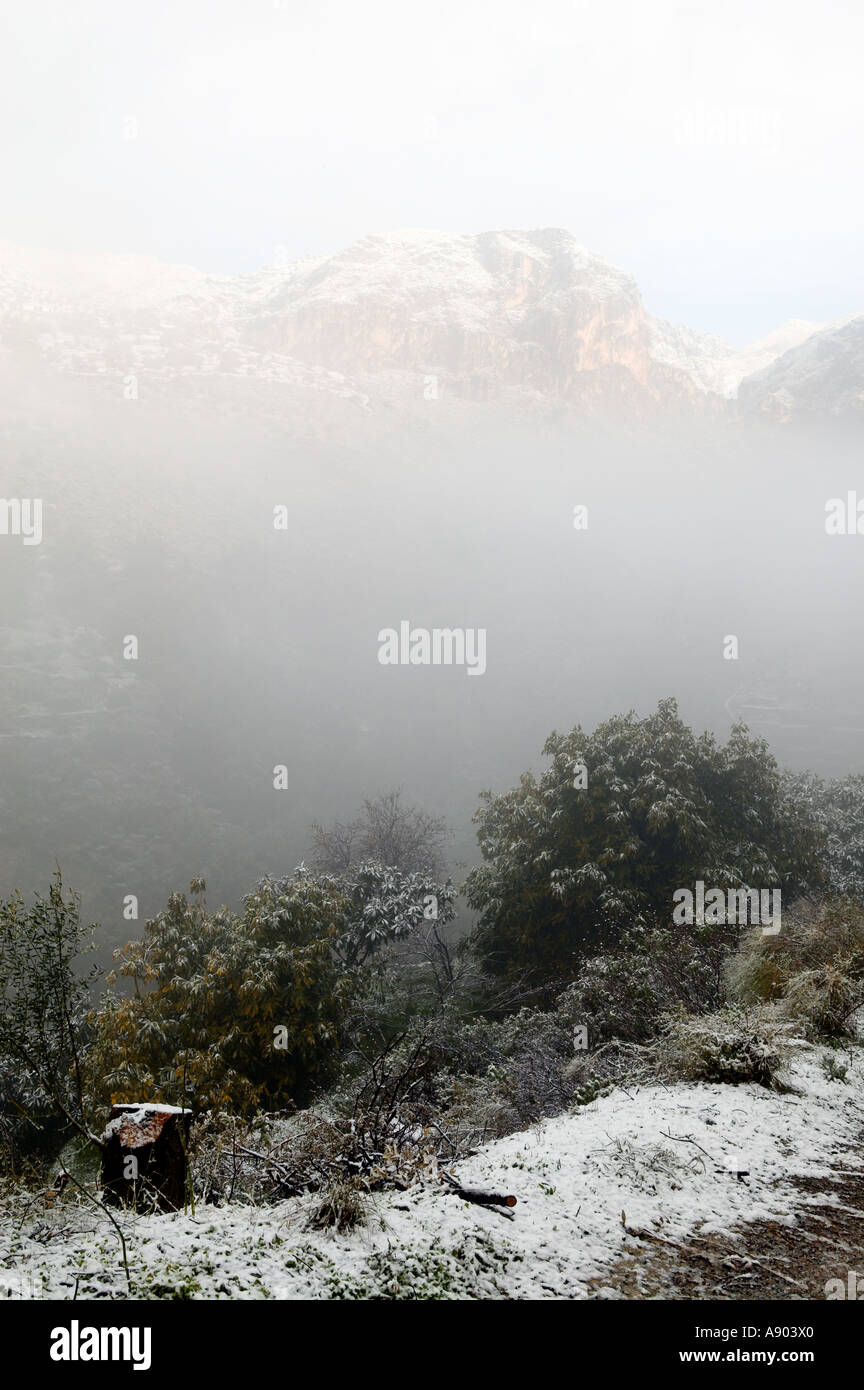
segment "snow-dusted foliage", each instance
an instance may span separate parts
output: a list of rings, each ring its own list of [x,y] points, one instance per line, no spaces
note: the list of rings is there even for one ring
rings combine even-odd
[[[785,775],[784,782],[788,795],[814,823],[819,837],[818,851],[827,887],[835,893],[853,896],[864,902],[864,774],[851,774],[841,779],[825,779],[810,773]]]
[[[790,1050],[790,1042],[781,1025],[767,1013],[738,1007],[699,1017],[679,1017],[670,1021],[654,1048],[659,1074],[673,1081],[705,1081],[736,1085],[751,1082],[779,1091],[787,1090],[788,1084],[784,1074],[784,1062]]]
[[[568,735],[551,734],[543,750],[553,763],[539,780],[527,772],[516,789],[499,797],[485,792],[477,819],[484,862],[468,879],[469,902],[480,914],[478,943],[490,969],[503,974],[530,968],[539,974],[574,975],[580,952],[618,934],[626,923],[671,918],[674,891],[702,880],[716,887],[774,887],[791,896],[819,878],[810,829],[791,800],[783,796],[779,769],[764,740],[750,738],[744,726],[735,726],[726,745],[720,746],[711,734],[695,735],[679,717],[675,700],[664,700],[652,716],[641,720],[633,714],[608,720],[590,734],[577,727]]]
[[[46,895],[37,893],[30,905],[17,893],[0,905],[0,1139],[15,1160],[20,1145],[51,1116],[87,1135],[88,1119],[82,1077],[83,1057],[87,1041],[88,981],[77,972],[79,954],[87,948],[91,930],[81,925],[79,896],[64,889],[59,869]]]
[[[146,924],[143,938],[118,952],[119,974],[135,982],[135,995],[109,994],[98,1013],[97,1042],[88,1065],[92,1087],[102,1100],[158,1099],[247,1112],[307,1102],[313,1089],[333,1078],[354,978],[387,943],[435,933],[453,917],[454,888],[367,862],[345,876],[315,875],[301,867],[291,877],[262,879],[245,900],[242,913],[206,909],[203,881],[192,881],[190,898],[174,893],[165,911]]]
[[[334,951],[345,970],[353,970],[367,963],[386,943],[400,941],[435,927],[442,928],[453,919],[456,890],[451,881],[442,884],[426,872],[408,872],[368,860],[347,868],[342,874],[310,874],[302,865],[292,877],[262,880],[260,886],[284,896],[298,880],[317,883],[343,900],[344,925],[334,942]]]
[[[784,918],[783,931],[777,936],[765,936],[757,931],[748,934],[731,964],[730,977],[734,989],[746,1002],[765,1001],[776,1007],[778,1013],[793,1019],[807,1037],[850,1038],[856,1034],[856,1015],[864,1003],[864,908],[852,897],[799,902]]]
[[[119,975],[134,981],[134,995],[108,994],[98,1014],[96,1044],[88,1060],[91,1086],[101,1100],[157,1100],[246,1111],[306,1099],[310,1087],[331,1074],[343,1004],[333,947],[342,926],[344,903],[332,890],[300,876],[281,894],[265,883],[246,899],[242,914],[206,909],[203,881],[192,881],[191,896],[173,893],[165,910],[145,925],[144,936],[117,953]]]
[[[684,934],[680,928],[657,926],[648,930],[637,925],[628,929],[612,949],[605,950],[585,961],[576,979],[558,999],[556,1007],[567,1014],[573,1027],[585,1026],[591,1049],[616,1039],[631,1042],[643,1042],[656,1034],[666,1013],[683,1010],[695,1014],[721,1006],[726,997],[725,970],[729,943],[723,939],[723,929],[693,926]]]

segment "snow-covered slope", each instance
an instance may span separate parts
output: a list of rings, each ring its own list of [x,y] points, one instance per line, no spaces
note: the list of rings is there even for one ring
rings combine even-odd
[[[667,1242],[737,1230],[756,1221],[792,1222],[801,1198],[795,1179],[824,1177],[837,1167],[861,1173],[860,1131],[864,1109],[864,1057],[854,1048],[847,1083],[826,1079],[819,1050],[801,1044],[791,1069],[794,1091],[778,1095],[753,1084],[652,1086],[615,1092],[580,1109],[488,1145],[458,1168],[460,1182],[511,1192],[519,1199],[510,1220],[497,1209],[466,1204],[437,1181],[371,1197],[367,1226],[344,1236],[305,1230],[312,1196],[269,1207],[199,1205],[195,1213],[122,1218],[135,1297],[262,1298],[575,1298],[619,1296],[615,1268],[622,1256],[649,1250],[637,1231]],[[122,1294],[126,1287],[115,1230],[85,1205],[73,1212],[61,1205],[0,1223],[0,1277],[11,1296],[87,1299]],[[837,1251],[837,1275],[844,1278],[849,1256]],[[52,1238],[31,1239],[33,1227],[55,1229]],[[823,1287],[799,1295],[822,1299]]]

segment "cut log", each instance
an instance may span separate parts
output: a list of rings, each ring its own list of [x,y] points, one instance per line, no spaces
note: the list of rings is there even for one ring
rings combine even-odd
[[[186,1195],[187,1151],[191,1112],[177,1107],[159,1104],[138,1103],[114,1105],[102,1139],[101,1183],[105,1202],[114,1205],[129,1205],[144,1210],[155,1207],[165,1210],[176,1210],[183,1206]]]
[[[502,1194],[483,1189],[463,1187],[446,1172],[441,1175],[447,1182],[454,1194],[466,1201],[485,1206],[495,1206],[512,1207],[517,1204],[517,1198],[511,1194]]]

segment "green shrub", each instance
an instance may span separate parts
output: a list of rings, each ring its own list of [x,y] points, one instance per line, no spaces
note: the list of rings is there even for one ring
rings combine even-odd
[[[92,946],[92,928],[81,924],[79,895],[65,889],[58,868],[46,895],[37,892],[29,905],[18,892],[0,904],[0,1160],[13,1171],[30,1154],[55,1154],[73,1131],[90,1138],[91,1116],[83,1078],[84,1060],[91,1033],[88,1026],[88,988],[99,971],[94,967],[87,976],[81,969],[81,959]]]
[[[799,806],[817,832],[817,854],[823,871],[826,890],[839,895],[850,896],[864,904],[864,773],[851,774],[839,779],[826,780],[813,773],[784,773],[784,782],[787,793]]]
[[[839,1062],[832,1052],[825,1052],[821,1060],[823,1072],[827,1080],[848,1083],[848,1063]]]
[[[781,888],[787,899],[822,879],[815,853],[816,833],[796,801],[785,793],[779,769],[764,740],[750,739],[744,726],[735,726],[725,747],[707,733],[699,737],[680,720],[675,700],[666,700],[645,720],[633,714],[608,720],[589,733],[578,727],[566,736],[551,734],[544,749],[552,764],[539,780],[527,772],[516,789],[499,796],[483,793],[477,834],[484,861],[468,878],[468,901],[479,913],[476,944],[487,969],[510,978],[528,972],[539,981],[572,979],[583,957],[605,943],[622,923],[670,918],[675,890],[701,880],[719,887],[760,884]]]
[[[575,982],[559,996],[554,1010],[571,1031],[580,1024],[587,1027],[591,1049],[613,1039],[634,1042],[646,1041],[657,1033],[665,1015],[678,1009],[696,1013],[717,1009],[724,1001],[726,991],[724,969],[728,946],[721,927],[674,928],[630,929],[623,937],[619,946],[585,962]]]
[[[669,1081],[696,1081],[735,1084],[753,1082],[777,1091],[789,1089],[783,1074],[785,1032],[768,1013],[739,1009],[727,1009],[699,1018],[683,1016],[669,1020],[653,1051],[659,1075]]]

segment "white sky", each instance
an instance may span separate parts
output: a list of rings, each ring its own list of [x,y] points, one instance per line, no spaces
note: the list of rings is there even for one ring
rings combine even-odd
[[[0,239],[66,249],[140,252],[230,273],[288,257],[334,252],[363,234],[408,226],[471,232],[504,227],[563,226],[601,255],[635,273],[649,310],[745,342],[790,317],[826,319],[864,310],[862,271],[863,0],[518,0],[236,0],[88,0],[0,0]],[[137,138],[127,139],[126,117],[137,119]]]

